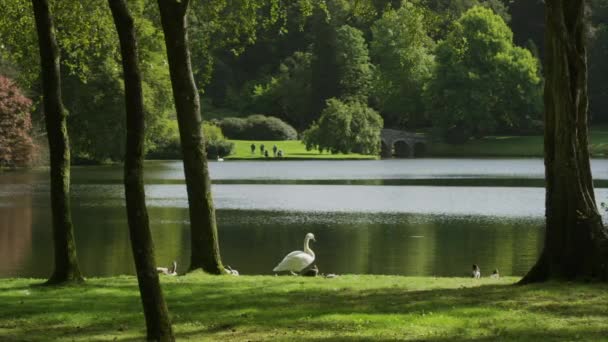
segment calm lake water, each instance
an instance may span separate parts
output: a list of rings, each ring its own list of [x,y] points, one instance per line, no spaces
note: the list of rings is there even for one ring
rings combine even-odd
[[[544,171],[541,159],[418,159],[414,160],[355,161],[229,162],[211,164],[214,198],[218,212],[220,247],[224,262],[245,274],[268,274],[287,252],[300,248],[306,232],[314,232],[318,242],[312,245],[320,272],[453,276],[467,275],[471,264],[478,263],[486,274],[497,267],[503,275],[523,275],[538,257],[543,239],[544,191],[543,187],[491,186],[496,179],[541,179]],[[72,205],[78,251],[83,270],[87,276],[98,276],[133,273],[121,180],[121,166],[93,166],[73,168]],[[45,277],[51,272],[52,256],[48,179],[46,171],[0,173],[0,277]],[[158,264],[168,264],[173,260],[178,260],[178,271],[187,265],[189,245],[187,201],[181,162],[153,162],[146,162],[146,189]],[[464,180],[489,179],[484,186],[432,185],[397,185],[399,180]],[[592,165],[595,179],[608,179],[608,160],[595,160]],[[599,202],[608,197],[608,189],[596,189]]]

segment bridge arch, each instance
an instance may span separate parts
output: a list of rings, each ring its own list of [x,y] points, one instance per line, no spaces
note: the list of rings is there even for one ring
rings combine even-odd
[[[381,132],[381,156],[384,158],[389,158],[393,157],[406,158],[421,157],[425,155],[427,147],[426,139],[423,137],[410,132],[392,129],[383,129]]]

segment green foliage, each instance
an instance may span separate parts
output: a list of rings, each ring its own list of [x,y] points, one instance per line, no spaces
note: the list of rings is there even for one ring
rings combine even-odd
[[[345,25],[338,28],[336,32],[336,53],[335,57],[336,61],[338,76],[338,95],[340,99],[347,101],[355,100],[360,101],[366,101],[369,94],[373,68],[370,61],[367,45],[361,31],[348,25]]]
[[[439,129],[443,137],[454,142],[463,142],[472,136],[479,137],[501,131],[526,130],[531,123],[541,118],[541,81],[538,70],[538,62],[528,50],[514,46],[510,29],[501,18],[488,9],[481,7],[475,7],[468,11],[454,24],[454,28],[445,40],[437,46],[437,65],[434,76],[427,89],[426,101],[435,127]]]
[[[291,56],[285,59],[279,67],[278,75],[271,77],[266,83],[255,85],[253,90],[252,103],[250,110],[254,112],[272,113],[276,113],[278,117],[299,129],[303,129],[308,126],[315,118],[312,114],[312,110],[310,101],[311,97],[311,68],[312,54],[310,53],[297,51]]]
[[[17,87],[13,81],[0,74],[0,167],[12,167],[27,166],[32,159],[34,151],[34,146],[31,134],[32,126],[30,114],[32,101],[24,96],[21,90]]]
[[[356,101],[346,103],[336,99],[330,99],[319,120],[303,133],[303,140],[306,145],[307,149],[316,149],[321,152],[326,151],[333,153],[347,153],[354,152],[364,154],[378,154],[380,150],[380,133],[383,126],[383,121],[379,114],[372,109],[368,107],[363,103]]]
[[[422,95],[425,84],[431,78],[434,60],[432,52],[435,44],[426,32],[424,9],[405,0],[398,10],[387,10],[380,19],[376,21],[372,28],[373,39],[370,45],[373,60],[376,65],[376,72],[373,90],[374,100],[383,116],[386,125],[394,127],[407,127],[418,126],[426,121]]]
[[[219,125],[226,136],[231,139],[244,140],[293,140],[297,139],[297,131],[288,124],[275,117],[259,115],[252,115],[246,118],[226,118],[220,121]]]
[[[205,140],[205,144],[207,154],[207,158],[212,159],[220,158],[229,155],[233,152],[234,148],[234,143],[227,141],[222,132],[221,128],[218,126],[209,122],[203,122],[203,135]]]
[[[230,155],[234,150],[234,143],[227,141],[220,127],[213,123],[209,122],[203,122],[202,129],[206,147],[207,158],[214,159]],[[171,120],[166,126],[166,131],[162,139],[157,142],[157,147],[146,156],[153,159],[181,159],[182,156],[179,132],[177,121]]]
[[[589,85],[590,107],[591,118],[595,122],[608,122],[608,31],[608,22],[598,25],[594,31],[589,52]],[[606,12],[608,12],[608,3],[606,6]],[[605,20],[608,20],[608,15]]]

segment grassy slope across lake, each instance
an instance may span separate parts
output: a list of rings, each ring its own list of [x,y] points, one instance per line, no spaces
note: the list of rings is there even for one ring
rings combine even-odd
[[[476,140],[472,140],[465,144],[459,145],[452,145],[440,142],[430,142],[426,157],[452,157],[456,158],[463,157],[543,157],[543,136],[490,136]],[[322,154],[315,150],[307,151],[304,144],[299,141],[252,141],[232,140],[235,144],[235,153],[225,159],[265,159],[260,153],[259,146],[263,143],[272,156],[272,147],[275,143],[279,148],[284,150],[285,159],[378,159],[378,157],[358,154],[333,154],[326,152]],[[608,158],[608,126],[596,126],[591,129],[590,140],[590,150],[592,157],[601,158]],[[252,156],[250,147],[253,142],[256,146],[256,153]]]
[[[543,136],[491,136],[476,140],[472,140],[463,145],[452,145],[439,142],[433,142],[429,147],[429,155],[435,157],[543,157]],[[608,157],[608,126],[591,127],[590,134],[590,152],[593,157],[603,158]]]
[[[553,283],[529,286],[512,286],[517,278],[488,279],[412,277],[357,275],[341,276],[334,279],[266,276],[214,277],[198,273],[182,277],[163,277],[162,282],[178,339],[237,341],[325,341],[350,339],[387,341],[398,340],[450,341],[461,340],[492,341],[498,340],[535,341],[567,340],[572,341],[605,340],[608,332],[608,285]],[[82,287],[47,288],[32,285],[42,280],[0,279],[0,341],[68,340],[73,341],[108,340],[140,340],[145,332],[135,277],[122,277],[91,279]]]
[[[278,148],[283,150],[284,155],[284,159],[342,159],[378,159],[378,157],[353,153],[349,154],[332,154],[328,152],[320,153],[316,150],[307,151],[305,145],[300,141],[295,140],[277,141],[259,141],[231,140],[235,145],[234,153],[226,157],[226,159],[265,159],[260,152],[260,145],[264,144],[269,153],[270,159],[274,160],[272,151],[272,147],[276,144]],[[250,146],[253,142],[256,146],[255,154],[252,154]]]

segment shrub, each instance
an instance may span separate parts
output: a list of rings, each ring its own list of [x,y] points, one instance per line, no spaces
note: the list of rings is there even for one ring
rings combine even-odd
[[[360,102],[349,102],[345,103],[335,99],[330,99],[319,120],[303,133],[303,139],[308,150],[317,149],[321,152],[325,150],[335,153],[346,153],[355,152],[365,154],[378,154],[380,151],[380,135],[383,125],[383,121],[379,114],[365,104]]]
[[[31,162],[34,151],[34,144],[31,135],[32,126],[30,112],[32,101],[24,96],[19,88],[9,79],[0,75],[0,167],[3,166],[13,167],[18,166],[26,166]]]
[[[216,159],[218,156],[223,157],[232,153],[234,149],[234,144],[226,140],[221,128],[214,124],[209,122],[203,122],[203,133],[205,140],[207,156],[208,159]],[[148,154],[148,158],[165,159],[181,159],[182,157],[179,133],[177,129],[177,122],[171,125],[174,129],[168,129],[171,133],[168,137],[161,142],[157,142],[157,148]]]
[[[247,140],[293,140],[297,139],[297,131],[291,126],[278,118],[260,115],[252,115],[246,118],[226,118],[221,120],[219,124],[224,134],[230,139]]]

